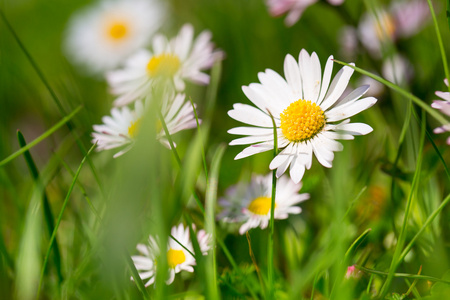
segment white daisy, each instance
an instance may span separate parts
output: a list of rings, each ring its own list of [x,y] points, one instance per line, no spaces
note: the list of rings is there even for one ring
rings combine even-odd
[[[131,149],[136,138],[140,125],[141,119],[145,113],[143,104],[140,100],[135,103],[135,111],[131,111],[128,107],[116,108],[111,109],[111,116],[106,116],[102,117],[103,125],[93,125],[94,132],[92,134],[93,139],[92,142],[93,144],[97,143],[97,151],[106,150],[116,148],[125,148],[114,155],[115,158],[123,154]]]
[[[432,104],[431,105],[432,107],[439,110],[443,113],[449,116],[450,116],[450,92],[447,92],[437,91],[434,93],[438,96],[444,100],[434,100]],[[450,123],[445,125],[438,127],[434,129],[434,133],[439,134],[439,133],[450,132]],[[449,84],[447,79],[444,80],[447,88]],[[447,144],[449,144],[450,146],[450,136],[447,140]]]
[[[192,242],[190,241],[189,227],[184,228],[183,224],[171,228],[171,237],[169,237],[166,256],[169,269],[168,279],[166,280],[166,284],[171,284],[174,280],[175,274],[180,272],[183,270],[190,272],[194,271],[193,267],[196,263],[194,256],[190,253],[194,253]],[[132,259],[137,269],[142,280],[149,279],[145,284],[146,287],[154,283],[156,274],[156,262],[160,252],[158,245],[157,240],[150,236],[148,245],[140,244],[137,245],[137,250],[143,255],[132,256]],[[210,244],[211,235],[207,234],[204,230],[200,230],[197,234],[197,238],[202,254],[205,256],[210,248],[209,242]]]
[[[297,22],[300,18],[306,8],[307,8],[311,5],[315,4],[318,0],[267,0],[267,4],[269,8],[269,11],[271,15],[276,17],[288,12],[285,22],[286,26],[291,26]],[[328,0],[329,3],[333,5],[338,5],[342,4],[345,0]]]
[[[300,53],[298,63],[290,54],[285,57],[284,67],[285,79],[273,70],[267,69],[257,75],[261,83],[253,83],[242,88],[244,93],[257,108],[246,104],[234,104],[233,109],[228,112],[229,116],[239,121],[256,127],[239,127],[229,130],[229,134],[246,135],[248,136],[233,140],[229,145],[238,145],[251,144],[236,156],[235,160],[273,149],[274,145],[272,120],[268,112],[274,116],[277,130],[277,147],[283,149],[270,163],[270,169],[277,169],[276,174],[278,178],[290,167],[290,176],[296,183],[300,182],[306,169],[310,169],[312,162],[313,152],[321,164],[326,167],[331,167],[334,156],[334,151],[341,151],[344,147],[335,139],[353,139],[355,135],[364,135],[372,131],[371,127],[362,123],[350,123],[350,117],[372,106],[378,100],[372,97],[359,99],[368,90],[369,86],[362,86],[356,89],[345,97],[341,97],[348,84],[350,78],[353,73],[353,69],[346,66],[341,69],[330,84],[333,65],[333,55],[328,58],[322,79],[320,60],[314,51],[311,56],[303,49]]]
[[[393,42],[399,38],[406,38],[415,34],[426,24],[426,20],[430,17],[428,6],[425,0],[414,0],[412,1],[404,1],[396,2],[390,7],[386,9],[379,9],[374,13],[367,13],[363,16],[358,28],[358,34],[362,43],[373,56],[377,57],[381,57],[382,51],[382,47],[388,42]]]
[[[193,108],[190,102],[185,100],[185,94],[177,94],[174,98],[172,97],[162,102],[162,106],[161,111],[168,130],[170,135],[172,135],[182,130],[193,128],[195,128],[197,125]],[[166,138],[165,132],[160,123],[158,123],[159,131],[157,138],[168,148],[170,148],[170,144]],[[202,122],[199,120],[199,124]],[[173,145],[176,147],[176,144]]]
[[[157,35],[153,40],[153,53],[147,50],[142,49],[130,58],[126,63],[123,69],[110,72],[106,75],[113,94],[118,96],[114,103],[117,106],[125,105],[137,99],[144,97],[150,93],[154,82],[166,81],[173,82],[177,91],[181,91],[185,88],[184,79],[200,84],[208,84],[210,77],[201,71],[211,68],[215,61],[222,58],[223,54],[221,51],[214,51],[214,46],[211,41],[211,33],[208,31],[204,31],[193,41],[194,30],[191,24],[186,24],[181,29],[178,35],[169,41],[163,35]]]
[[[246,222],[238,229],[241,235],[250,229],[258,227],[265,229],[268,225],[270,218],[271,202],[272,180],[272,173],[265,176],[253,176],[251,183],[248,185],[242,185],[234,186],[227,190],[227,196],[218,202],[225,210],[217,217],[226,222]],[[274,219],[287,219],[289,214],[297,214],[301,213],[301,208],[295,205],[310,198],[308,193],[298,194],[302,186],[301,183],[296,184],[287,177],[282,177],[278,180],[275,198],[275,202]]]
[[[114,155],[115,158],[130,150],[134,144],[135,140],[140,129],[141,120],[145,113],[147,105],[143,105],[141,100],[135,101],[135,110],[131,111],[128,107],[114,108],[111,111],[111,116],[102,117],[103,125],[93,125],[94,132],[92,134],[93,138],[92,143],[98,143],[97,151],[106,150],[126,146],[124,149]],[[196,122],[194,112],[191,103],[186,101],[184,94],[178,94],[171,96],[165,93],[161,106],[161,114],[167,127],[170,136],[182,130],[196,127]],[[158,132],[157,139],[168,148],[171,148],[160,120],[158,120],[155,127]]]
[[[100,73],[118,67],[129,56],[149,42],[151,37],[160,26],[164,12],[164,8],[158,0],[104,0],[94,6],[89,7],[73,16],[70,21],[64,46],[69,58],[78,64],[83,66],[92,73]]]

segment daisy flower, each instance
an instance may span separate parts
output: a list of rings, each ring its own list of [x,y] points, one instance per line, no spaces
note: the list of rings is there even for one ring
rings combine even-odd
[[[69,59],[78,64],[83,66],[92,73],[99,73],[116,68],[129,56],[149,42],[152,35],[160,26],[164,12],[164,8],[158,0],[105,0],[78,13],[70,20],[64,47]]]
[[[97,143],[96,151],[107,150],[117,148],[124,148],[113,156],[115,158],[125,153],[131,149],[134,144],[140,125],[141,119],[145,113],[142,101],[137,101],[135,104],[135,109],[131,111],[128,107],[116,108],[111,109],[111,116],[106,116],[102,117],[103,125],[93,125],[94,132],[92,134],[93,139],[92,142],[93,144]]]
[[[113,105],[120,106],[124,105],[150,94],[155,81],[172,82],[178,91],[184,90],[185,86],[184,80],[189,80],[196,83],[205,85],[209,83],[210,76],[201,71],[211,68],[215,61],[222,58],[223,54],[221,51],[214,51],[214,46],[211,41],[211,33],[208,31],[204,31],[193,41],[194,31],[192,25],[186,24],[181,29],[178,36],[168,41],[166,37],[159,35],[155,36],[153,40],[153,53],[145,49],[141,49],[134,55],[127,60],[123,69],[110,72],[106,75],[113,94],[118,96]]]
[[[427,3],[423,0],[415,0],[411,1],[397,1],[387,9],[379,9],[374,13],[366,13],[363,17],[358,27],[358,36],[362,43],[369,51],[373,55],[377,57],[381,57],[382,48],[385,43],[394,41],[400,38],[406,38],[414,35],[423,27],[430,15]]]
[[[448,92],[436,91],[435,94],[444,100],[434,100],[432,104],[431,105],[432,107],[439,110],[443,113],[449,116],[450,116],[450,93]],[[438,127],[434,129],[434,133],[439,134],[439,133],[450,132],[450,123],[445,125]],[[444,81],[447,86],[449,85],[448,81],[446,78]],[[450,136],[447,140],[447,144],[449,144],[450,146]]]
[[[300,18],[304,11],[311,5],[315,4],[319,0],[267,0],[267,6],[268,4],[269,11],[272,16],[277,17],[287,12],[287,16],[285,20],[286,26],[291,26],[297,22]],[[345,0],[327,0],[330,4],[334,5],[338,5],[342,4]]]
[[[310,169],[312,162],[313,153],[323,166],[331,168],[334,157],[334,151],[340,151],[344,148],[336,139],[353,139],[355,135],[364,135],[372,131],[371,126],[361,123],[350,123],[350,117],[370,107],[378,100],[372,97],[360,99],[370,87],[360,86],[343,98],[342,95],[348,84],[350,78],[353,73],[353,69],[347,66],[343,67],[331,82],[331,76],[333,65],[333,56],[329,57],[325,66],[323,78],[321,72],[321,66],[318,56],[313,52],[311,56],[304,49],[299,53],[299,63],[289,54],[285,57],[284,66],[285,79],[273,70],[267,69],[257,75],[261,83],[254,83],[242,87],[244,93],[247,97],[257,108],[246,104],[234,104],[233,109],[228,112],[229,116],[236,120],[253,126],[232,128],[228,133],[247,136],[230,141],[230,145],[250,145],[237,155],[235,160],[274,149],[273,127],[271,113],[276,123],[278,148],[283,149],[270,163],[270,169],[277,169],[276,174],[278,178],[290,167],[290,176],[296,183],[300,182],[306,169]]]
[[[234,186],[227,190],[227,196],[218,202],[225,210],[217,217],[226,222],[245,222],[238,231],[241,235],[250,229],[258,227],[265,229],[268,225],[270,218],[271,202],[272,180],[272,173],[265,176],[253,176],[251,183],[248,185],[242,185]],[[308,193],[298,194],[302,186],[301,182],[296,184],[287,177],[282,177],[278,180],[275,198],[275,202],[274,219],[287,219],[289,214],[297,214],[301,213],[301,208],[295,205],[310,198]]]
[[[171,228],[171,237],[169,237],[166,256],[169,269],[166,284],[171,284],[174,280],[175,274],[184,270],[188,272],[194,272],[193,266],[197,264],[194,257],[191,253],[194,253],[193,246],[191,241],[188,227],[184,228],[183,224]],[[157,240],[151,236],[150,236],[147,244],[138,244],[137,249],[141,255],[132,256],[132,259],[137,269],[142,280],[148,280],[145,284],[146,287],[154,283],[156,275],[156,263],[160,253]],[[202,254],[205,255],[210,248],[209,243],[210,243],[211,235],[206,233],[204,230],[200,230],[197,234],[197,238]]]
[[[134,143],[140,128],[141,119],[145,113],[145,107],[141,100],[135,102],[135,111],[131,111],[128,107],[116,108],[111,109],[111,116],[102,117],[103,125],[93,125],[94,132],[92,134],[93,138],[92,143],[98,143],[97,151],[119,148],[125,148],[113,156],[115,158],[125,153],[131,149]],[[182,130],[196,127],[196,122],[194,112],[190,102],[186,102],[184,94],[177,94],[173,96],[164,95],[162,103],[161,112],[170,135],[172,135]],[[165,132],[159,119],[156,124],[157,138],[160,142],[168,148],[170,148],[170,144],[166,138]]]

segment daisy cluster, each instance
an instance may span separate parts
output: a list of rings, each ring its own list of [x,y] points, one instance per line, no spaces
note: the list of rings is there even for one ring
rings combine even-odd
[[[223,58],[223,52],[215,49],[210,32],[206,30],[195,36],[192,24],[183,25],[176,36],[170,38],[157,32],[164,22],[165,8],[161,1],[131,0],[104,0],[76,14],[69,23],[65,47],[68,58],[89,74],[99,76],[103,75],[107,82],[111,93],[115,98],[110,114],[102,118],[103,124],[93,125],[92,143],[97,145],[96,151],[115,149],[120,150],[112,156],[116,158],[130,151],[140,133],[145,132],[142,124],[142,120],[156,101],[159,112],[156,127],[156,138],[167,148],[176,147],[176,143],[170,143],[168,137],[180,131],[196,127],[202,120],[196,120],[194,112],[195,105],[186,100],[186,82],[202,85],[209,84],[210,77],[205,71],[211,68],[214,63]],[[173,283],[175,274],[182,270],[193,272],[195,260],[189,229],[180,224],[172,229],[166,253],[169,270],[167,284]],[[147,244],[138,244],[137,249],[142,255],[132,257],[141,278],[146,281],[146,286],[154,284],[156,273],[156,262],[161,252],[157,237],[150,236]],[[206,255],[209,248],[210,235],[201,229],[196,235],[202,254]]]

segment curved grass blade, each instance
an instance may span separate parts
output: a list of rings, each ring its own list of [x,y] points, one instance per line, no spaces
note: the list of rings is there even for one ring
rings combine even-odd
[[[51,236],[54,229],[54,222],[53,215],[48,199],[47,194],[44,187],[42,198],[42,202],[44,213],[44,215],[49,233],[49,236]],[[61,269],[61,257],[60,253],[57,239],[56,238],[53,247],[53,256],[54,262],[56,269],[59,282],[61,284],[63,280]],[[26,163],[35,182],[38,182],[39,178],[39,172],[29,151],[28,150],[23,153]],[[24,137],[20,130],[17,131],[18,142],[20,147],[26,147],[26,142]]]
[[[216,250],[215,243],[216,238],[215,223],[215,206],[217,198],[217,191],[219,172],[220,166],[225,149],[225,145],[220,145],[213,156],[210,175],[206,192],[205,209],[205,228],[207,233],[211,234],[211,247],[210,254],[207,258],[206,270],[207,280],[207,299],[220,299],[217,282]]]
[[[82,106],[79,106],[71,113],[65,117],[55,125],[38,137],[28,144],[1,161],[0,162],[0,167],[6,164],[17,157],[21,155],[38,144],[46,138],[52,134],[66,123],[78,113],[82,108]]]
[[[351,255],[355,252],[358,247],[364,240],[368,235],[372,229],[370,228],[368,228],[354,241],[345,254],[345,258],[344,259],[345,262],[348,262]]]
[[[43,280],[45,270],[53,243],[55,241],[57,232],[64,212],[71,194],[75,185],[82,168],[86,160],[88,155],[93,151],[97,144],[94,144],[89,150],[85,157],[82,160],[76,172],[68,191],[65,198],[55,226],[55,228],[50,239],[46,254],[44,260],[42,267],[41,272],[36,299],[39,299],[39,295]]]
[[[378,81],[409,99],[422,108],[429,114],[443,125],[449,124],[449,121],[445,118],[428,104],[423,101],[414,95],[405,90],[398,86],[386,80],[379,76],[364,70],[360,68],[335,59],[333,61],[337,63],[351,68],[360,73]]]
[[[450,285],[450,281],[448,281],[430,276],[422,275],[411,274],[401,273],[395,273],[394,272],[393,277],[402,278],[407,278],[424,280],[428,280],[434,282],[442,282]],[[354,266],[362,271],[373,274],[384,276],[388,276],[390,274],[388,273],[371,269],[363,267],[363,266],[356,265]],[[382,299],[384,298],[379,298]]]

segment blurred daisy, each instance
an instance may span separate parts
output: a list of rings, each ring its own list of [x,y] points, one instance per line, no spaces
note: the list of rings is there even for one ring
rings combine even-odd
[[[147,44],[154,33],[160,26],[164,13],[164,9],[159,1],[155,0],[105,0],[78,13],[70,20],[64,47],[69,58],[76,63],[83,66],[92,73],[100,73],[117,67],[122,64],[125,59],[139,49]]]
[[[234,186],[227,190],[227,196],[218,202],[225,210],[217,217],[226,222],[245,222],[238,231],[241,235],[250,229],[258,227],[265,229],[268,225],[270,218],[271,202],[272,180],[272,173],[265,176],[254,176],[249,186],[241,184]],[[310,198],[308,194],[300,194],[298,193],[302,186],[301,183],[296,184],[287,177],[282,177],[278,180],[275,198],[275,202],[274,219],[287,219],[289,214],[297,214],[301,213],[301,208],[295,205]]]
[[[162,107],[161,109],[163,117],[170,135],[172,135],[182,130],[188,129],[195,128],[197,125],[193,108],[190,102],[185,100],[185,94],[178,94],[173,98],[162,102]],[[159,132],[157,138],[168,148],[170,148],[170,144],[168,141],[164,130],[160,121],[157,125],[157,129]],[[198,121],[201,123],[201,120]],[[176,147],[176,144],[173,145]]]
[[[277,17],[287,12],[287,16],[284,23],[288,26],[291,26],[297,22],[300,18],[304,11],[311,5],[315,4],[319,0],[267,0],[267,4],[269,9],[269,11],[272,16]],[[342,4],[345,0],[327,0],[330,4],[334,5],[338,5]]]
[[[183,224],[171,228],[171,237],[169,237],[166,256],[169,269],[166,284],[171,284],[174,280],[175,274],[184,270],[188,272],[192,272],[194,271],[193,267],[196,263],[194,256],[192,255],[194,252],[190,236],[188,227],[184,228]],[[145,284],[146,287],[154,283],[156,275],[156,271],[157,259],[160,255],[160,251],[158,246],[157,239],[150,236],[147,244],[138,244],[137,249],[142,255],[132,256],[132,259],[137,269],[142,280],[148,280]],[[206,255],[210,247],[209,245],[211,236],[201,229],[197,234],[197,239],[203,255]]]
[[[408,83],[412,79],[414,71],[412,66],[408,59],[401,55],[396,54],[391,57],[386,58],[383,63],[382,68],[382,73],[384,78],[394,83],[402,85]]]
[[[450,93],[448,92],[436,91],[436,95],[443,99],[443,101],[441,100],[434,100],[432,104],[431,105],[432,107],[439,110],[443,113],[449,116],[450,116]],[[439,133],[450,132],[450,123],[445,125],[438,127],[434,129],[434,133],[439,134]],[[444,80],[447,88],[449,84],[447,79]],[[447,140],[447,144],[449,144],[450,146],[450,136]]]
[[[115,158],[125,153],[131,149],[133,145],[139,129],[141,120],[144,114],[144,106],[141,100],[135,103],[135,110],[131,111],[128,107],[116,108],[111,109],[111,116],[106,116],[102,117],[103,125],[93,125],[94,132],[92,134],[93,139],[92,142],[93,144],[97,143],[97,151],[107,150],[115,148],[125,148],[112,156]]]
[[[135,111],[131,111],[128,107],[116,108],[111,109],[111,116],[102,117],[103,125],[93,125],[94,132],[92,134],[93,138],[92,143],[98,143],[97,151],[119,148],[125,148],[113,156],[115,158],[130,150],[134,144],[135,140],[140,129],[141,120],[145,112],[145,107],[141,100],[135,102]],[[191,104],[185,100],[185,94],[178,94],[174,96],[170,96],[164,95],[162,103],[161,112],[170,135],[172,135],[182,130],[196,127],[196,122],[194,112]],[[168,148],[171,148],[160,120],[156,122],[157,139]]]
[[[393,42],[399,38],[407,38],[417,33],[424,25],[430,16],[428,6],[426,0],[413,0],[411,1],[397,1],[387,9],[379,9],[372,13],[367,13],[363,16],[358,28],[358,34],[362,43],[371,54],[377,57],[381,57],[383,44]]]
[[[298,62],[289,54],[285,57],[284,66],[285,79],[269,68],[257,75],[261,83],[253,83],[242,88],[245,95],[258,108],[245,104],[234,104],[233,109],[228,112],[229,116],[236,120],[254,126],[252,127],[239,127],[228,130],[230,134],[244,135],[248,136],[231,141],[229,145],[238,145],[251,144],[236,156],[235,160],[273,149],[274,145],[272,121],[269,113],[273,115],[277,130],[277,147],[283,149],[270,163],[270,169],[277,169],[276,174],[278,178],[290,167],[290,176],[296,183],[300,182],[306,169],[310,169],[312,162],[313,153],[322,165],[331,168],[334,157],[334,151],[340,151],[344,148],[336,139],[354,139],[353,135],[364,135],[372,131],[371,127],[362,123],[350,123],[350,117],[370,107],[378,100],[372,97],[360,99],[370,87],[362,86],[357,88],[346,96],[342,97],[350,78],[353,73],[353,69],[346,66],[341,69],[330,84],[333,65],[333,55],[328,58],[322,79],[320,60],[314,51],[311,56],[303,49],[300,53]]]
[[[172,82],[178,91],[184,90],[185,86],[184,80],[188,80],[200,84],[208,84],[210,77],[201,71],[211,68],[213,64],[217,59],[221,59],[224,54],[220,51],[214,51],[214,46],[211,42],[211,33],[208,31],[204,31],[193,41],[194,30],[191,24],[186,24],[181,29],[178,35],[169,41],[163,35],[157,35],[153,40],[153,53],[147,50],[142,49],[130,58],[126,63],[123,69],[110,72],[107,75],[107,80],[111,88],[111,92],[118,97],[113,104],[119,106],[125,105],[135,100],[146,96],[151,92],[154,81]]]

